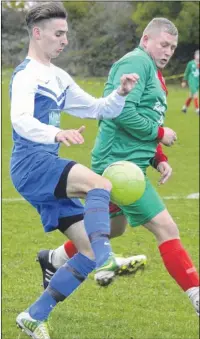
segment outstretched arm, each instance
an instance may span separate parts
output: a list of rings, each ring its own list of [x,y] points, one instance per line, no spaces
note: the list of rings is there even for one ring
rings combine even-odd
[[[83,90],[73,81],[69,86],[66,93],[65,105],[64,106],[63,111],[67,112],[72,115],[82,118],[99,119],[112,119],[118,116],[122,111],[125,104],[126,97],[129,92],[134,88],[139,79],[138,74],[125,74],[120,79],[121,83],[118,89],[114,90],[110,95],[105,98],[101,98],[97,99],[87,93]]]

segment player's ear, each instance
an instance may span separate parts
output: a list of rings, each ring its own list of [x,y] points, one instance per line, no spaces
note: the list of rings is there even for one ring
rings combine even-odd
[[[41,28],[37,26],[34,26],[32,30],[32,34],[35,39],[37,40],[41,40]]]
[[[147,45],[149,38],[147,34],[145,34],[144,36],[143,34],[142,40],[142,44],[144,47],[145,49],[147,46]]]

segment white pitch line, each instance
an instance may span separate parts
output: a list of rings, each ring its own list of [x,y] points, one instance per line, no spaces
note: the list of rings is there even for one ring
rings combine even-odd
[[[199,192],[197,193],[193,193],[187,196],[187,199],[199,199]]]
[[[167,200],[179,200],[184,199],[191,200],[195,200],[199,199],[199,192],[197,193],[193,193],[186,196],[166,196],[162,197],[162,199]],[[2,202],[5,203],[22,202],[26,202],[26,200],[22,198],[4,198],[3,197]]]
[[[2,202],[10,203],[15,202],[25,202],[26,200],[22,198],[2,198]]]

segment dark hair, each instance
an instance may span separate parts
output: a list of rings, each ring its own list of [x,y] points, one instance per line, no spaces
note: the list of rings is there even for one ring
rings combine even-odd
[[[34,24],[39,22],[43,20],[46,20],[54,18],[60,18],[67,19],[67,13],[64,7],[61,2],[38,2],[32,7],[31,7],[27,13],[26,18],[26,23],[29,30],[33,27]]]

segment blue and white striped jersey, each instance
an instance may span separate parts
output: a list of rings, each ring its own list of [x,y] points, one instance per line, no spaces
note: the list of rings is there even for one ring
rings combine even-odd
[[[13,137],[14,145],[12,157],[17,156],[24,151],[29,152],[43,150],[57,155],[59,144],[55,142],[55,136],[60,130],[60,115],[62,111],[81,118],[104,119],[111,119],[119,115],[123,108],[125,103],[125,97],[119,96],[115,89],[108,97],[96,99],[82,90],[69,75],[68,73],[52,64],[46,66],[31,58],[27,57],[15,70],[12,77],[10,85],[11,111],[11,119],[13,130]],[[70,125],[65,127],[70,130]]]

